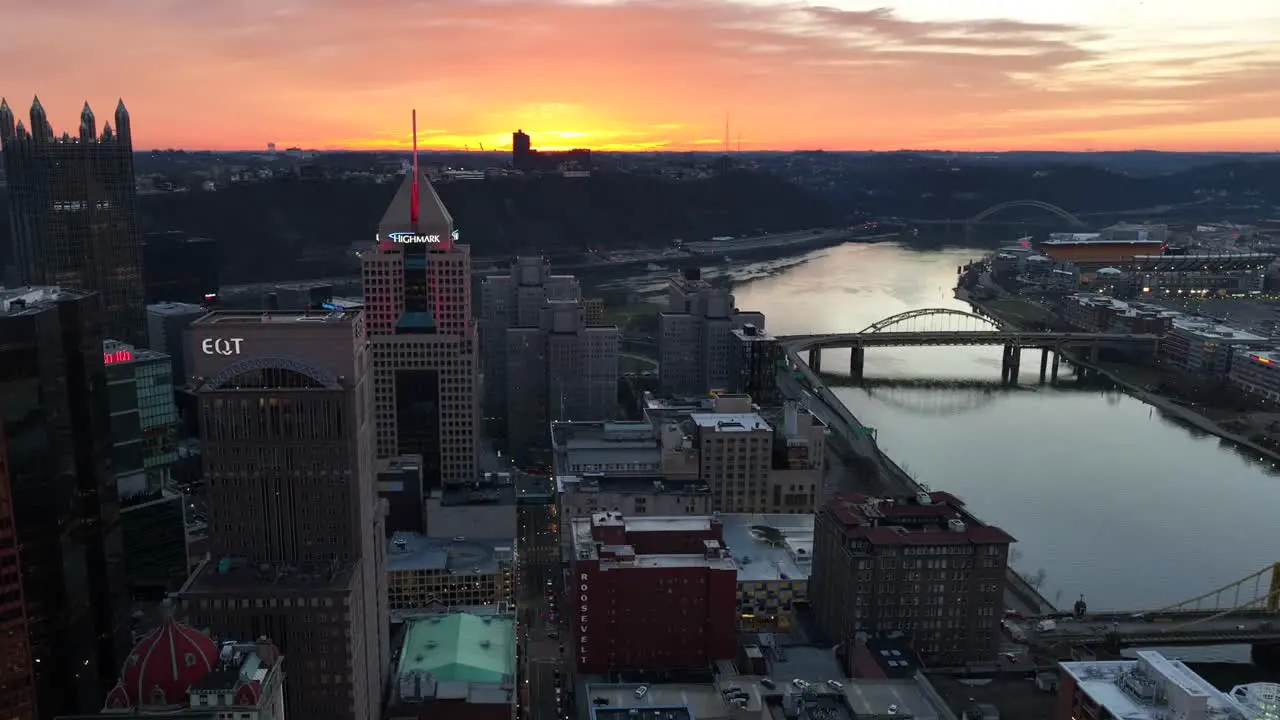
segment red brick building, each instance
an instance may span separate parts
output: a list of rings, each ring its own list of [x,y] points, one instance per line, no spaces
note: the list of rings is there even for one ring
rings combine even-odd
[[[618,512],[601,512],[572,522],[573,558],[567,600],[572,604],[566,616],[573,628],[573,650],[580,673],[602,673],[611,671],[700,669],[717,660],[733,658],[735,648],[737,569],[724,547],[720,520],[703,516],[625,518]]]
[[[902,631],[910,640],[911,645],[931,666],[992,659],[998,648],[1009,544],[1015,539],[997,527],[986,525],[968,512],[960,500],[947,492],[921,493],[912,497],[884,498],[842,493],[829,499],[815,520],[813,567],[809,583],[809,596],[818,625],[833,641],[844,641],[859,633]]]

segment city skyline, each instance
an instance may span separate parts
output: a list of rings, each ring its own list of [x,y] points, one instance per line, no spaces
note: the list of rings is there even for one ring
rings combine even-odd
[[[123,96],[137,119],[137,148],[235,149],[296,146],[319,149],[408,149],[407,106],[421,110],[419,138],[423,149],[510,149],[512,130],[525,129],[540,149],[657,150],[721,150],[729,115],[729,143],[744,150],[940,148],[958,150],[1276,150],[1273,129],[1280,121],[1280,93],[1269,82],[1280,63],[1272,38],[1280,26],[1280,8],[1263,0],[1244,0],[1227,7],[1186,2],[1031,5],[996,0],[960,5],[933,0],[897,0],[888,7],[849,0],[818,4],[754,0],[629,1],[521,0],[415,2],[396,0],[358,7],[334,0],[270,7],[244,0],[170,10],[165,2],[102,3],[68,14],[65,0],[20,7],[0,31],[0,63],[29,67],[19,82],[0,88],[20,118],[38,93],[55,128],[74,128],[83,102],[105,111]],[[92,56],[111,57],[111,64],[86,62]]]

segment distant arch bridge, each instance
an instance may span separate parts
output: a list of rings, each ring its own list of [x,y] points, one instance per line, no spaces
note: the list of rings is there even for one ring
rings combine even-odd
[[[1033,208],[1045,211],[1058,217],[1074,227],[1081,228],[1086,227],[1084,221],[1070,212],[1054,204],[1037,200],[1024,199],[1004,202],[990,207],[982,211],[965,221],[966,225],[979,224],[990,217],[1007,210],[1018,208]]]

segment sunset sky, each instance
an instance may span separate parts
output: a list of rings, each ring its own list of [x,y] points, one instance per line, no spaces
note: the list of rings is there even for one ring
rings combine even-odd
[[[510,132],[522,127],[542,149],[665,150],[723,148],[727,112],[732,143],[745,149],[1083,149],[1280,150],[1280,0],[908,0],[797,2],[762,0],[42,0],[6,3],[0,31],[0,92],[23,118],[37,93],[56,127],[74,132],[82,102],[89,100],[102,124],[122,96],[132,113],[135,147],[231,149],[285,147],[370,149],[408,147],[410,109],[417,107],[423,147],[510,149]]]

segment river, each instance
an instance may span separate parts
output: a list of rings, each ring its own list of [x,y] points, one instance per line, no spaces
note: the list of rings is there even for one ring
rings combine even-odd
[[[835,392],[864,424],[877,428],[880,446],[922,483],[957,494],[981,520],[1002,526],[1017,539],[1013,563],[1026,575],[1043,574],[1043,593],[1061,607],[1083,594],[1092,609],[1155,609],[1180,602],[1244,577],[1280,558],[1276,513],[1280,506],[1280,477],[1216,439],[1185,428],[1121,392],[1066,383],[1063,387],[1038,386],[1039,353],[1026,352],[1018,387],[1000,387],[1000,348],[908,348],[867,350],[864,373],[870,387],[837,387]],[[737,306],[766,313],[768,330],[777,335],[856,331],[897,313],[920,308],[970,309],[952,296],[957,266],[982,254],[979,250],[913,251],[889,244],[848,244],[785,260],[734,266]],[[847,351],[828,351],[822,359],[826,372],[848,372]],[[661,287],[661,273],[631,285],[642,292]]]

